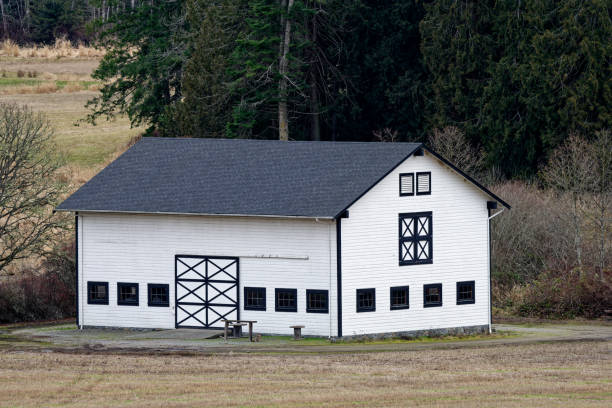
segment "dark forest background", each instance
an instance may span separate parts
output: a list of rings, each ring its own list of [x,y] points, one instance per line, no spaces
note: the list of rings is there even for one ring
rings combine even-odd
[[[504,176],[525,178],[536,173],[543,162],[574,131],[590,139],[595,131],[610,127],[612,30],[610,0],[483,0],[479,1],[267,0],[2,0],[2,36],[21,42],[51,43],[60,35],[76,42],[91,42],[109,50],[95,75],[108,83],[100,97],[91,102],[93,122],[100,116],[127,113],[134,124],[148,124],[150,135],[204,137],[285,138],[299,140],[377,140],[385,136],[397,141],[424,141],[433,129],[454,126],[463,132],[471,145],[483,149],[486,167],[496,167]]]

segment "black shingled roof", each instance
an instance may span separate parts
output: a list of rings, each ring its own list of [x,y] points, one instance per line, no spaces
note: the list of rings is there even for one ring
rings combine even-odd
[[[132,147],[56,208],[60,211],[78,211],[230,215],[311,217],[332,218],[337,216],[423,144],[417,143],[300,142],[288,142],[264,140],[145,138]]]

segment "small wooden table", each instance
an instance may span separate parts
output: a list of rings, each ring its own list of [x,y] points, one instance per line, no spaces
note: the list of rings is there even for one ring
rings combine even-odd
[[[294,329],[294,340],[299,340],[302,338],[301,333],[301,329],[306,327],[302,325],[294,325],[289,327]]]
[[[250,342],[253,342],[253,324],[258,322],[257,321],[239,320],[224,320],[224,341],[227,341],[228,330],[230,325],[235,326],[241,327],[247,324],[248,324],[249,328],[249,338]]]

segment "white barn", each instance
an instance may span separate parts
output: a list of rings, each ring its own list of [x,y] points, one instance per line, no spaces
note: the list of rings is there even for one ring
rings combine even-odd
[[[509,209],[508,204],[421,143],[367,143],[291,142],[253,140],[144,138],[58,206],[57,210],[76,212],[78,326],[87,327],[176,328],[182,327],[215,328],[223,326],[223,319],[256,320],[255,332],[273,334],[291,334],[291,325],[304,325],[304,335],[335,337],[430,331],[485,331],[490,329],[490,266],[489,223],[498,203]]]

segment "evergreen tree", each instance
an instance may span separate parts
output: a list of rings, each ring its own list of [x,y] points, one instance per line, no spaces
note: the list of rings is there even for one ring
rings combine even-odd
[[[344,82],[332,84],[343,97],[335,100],[326,116],[326,132],[331,140],[375,140],[373,132],[386,128],[397,131],[399,141],[423,140],[423,96],[425,72],[421,57],[419,23],[424,14],[421,2],[412,0],[392,1],[370,0],[345,1],[337,7],[343,9],[336,14],[344,13],[343,19],[347,19],[342,35],[344,54],[338,63]]]
[[[183,100],[174,107],[173,120],[161,130],[166,135],[200,137],[225,137],[227,125],[232,119],[232,110],[237,101],[230,91],[230,81],[229,70],[236,39],[245,28],[244,18],[247,10],[247,0],[189,0],[188,5],[188,20],[191,27],[197,28],[190,41],[191,45],[190,57],[185,66],[185,71],[182,81]]]
[[[97,44],[109,50],[92,76],[105,83],[101,91],[101,95],[92,99],[86,104],[93,110],[87,119],[93,123],[101,116],[111,118],[118,113],[124,113],[128,115],[133,126],[147,123],[149,135],[160,128],[166,128],[173,117],[174,106],[182,97],[181,83],[184,64],[188,56],[188,23],[185,17],[186,11],[185,0],[154,0],[141,3],[132,8],[120,9],[106,20],[97,22],[100,32]]]
[[[464,130],[473,144],[483,144],[489,165],[499,165],[507,175],[532,175],[546,156],[573,131],[590,131],[610,126],[611,78],[612,31],[609,6],[603,1],[568,0],[562,3],[551,0],[459,2],[443,0],[426,6],[427,13],[421,24],[423,56],[428,70],[431,97],[427,109],[428,127],[457,126]]]
[[[57,38],[65,37],[71,40],[75,40],[79,37],[78,32],[81,28],[84,20],[83,15],[83,4],[79,3],[71,2],[67,0],[42,0],[44,1],[32,3],[31,11],[32,15],[31,26],[32,26],[31,39],[37,43],[49,44],[53,44]]]

